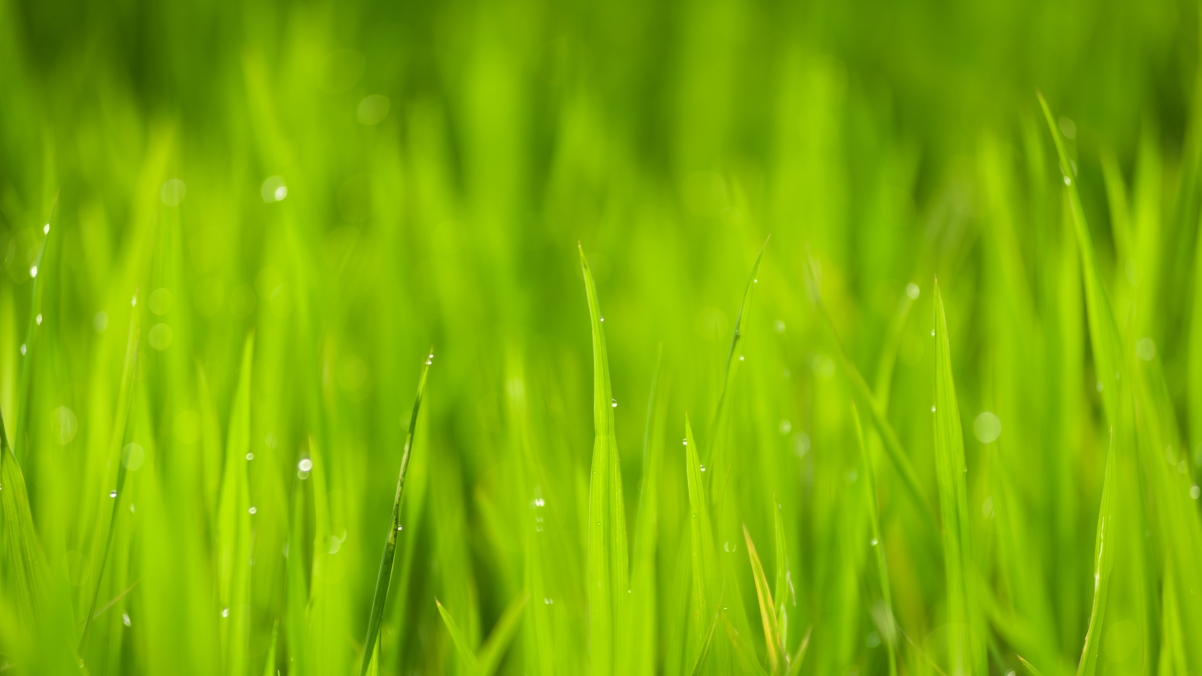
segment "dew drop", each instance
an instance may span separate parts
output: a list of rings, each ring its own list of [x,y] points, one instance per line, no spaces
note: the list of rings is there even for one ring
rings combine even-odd
[[[1070,177],[1066,176],[1063,177],[1064,183],[1067,186],[1071,185],[1071,181]]]
[[[618,404],[617,405],[616,399],[612,399],[611,402],[611,406],[612,408],[616,408]]]
[[[682,445],[687,446],[687,438],[686,438],[682,440]]]
[[[248,509],[249,514],[253,515],[257,513],[257,508],[253,506]]]
[[[744,355],[740,355],[739,357],[739,361],[741,362],[744,361]]]
[[[23,343],[20,347],[20,354],[25,355],[27,351],[26,345]]]
[[[37,325],[41,325],[42,323],[42,318],[43,320],[42,314],[39,313],[35,318],[35,321]]]
[[[605,318],[603,317],[604,316],[600,317],[600,322],[604,323],[605,322]]]
[[[225,608],[221,611],[221,617],[224,618],[228,618],[229,614],[229,607]]]
[[[1199,499],[1200,494],[1202,494],[1202,489],[1197,485],[1193,485],[1190,489],[1189,493],[1191,498],[1195,500]]]
[[[116,490],[112,490],[109,495],[110,498],[116,498],[117,496],[117,492]]]
[[[304,472],[308,472],[312,470],[313,464],[310,458],[302,458],[298,463],[298,467],[299,471]]]
[[[703,466],[705,465],[700,465],[699,470],[700,468],[700,472],[705,472],[706,470],[707,469]]]
[[[403,526],[398,524],[397,529],[398,532],[403,530]]]
[[[247,461],[252,461],[255,457],[253,452],[248,452],[245,457]]]
[[[909,298],[913,300],[918,298],[920,294],[920,288],[917,284],[913,283],[908,283],[906,289],[906,294]]]
[[[723,546],[724,552],[725,550],[728,554],[734,551],[731,545],[730,541],[725,541]]]
[[[873,546],[874,547],[878,545],[878,540],[875,538],[873,538],[870,543],[872,547]]]
[[[38,267],[35,265],[30,268],[30,276],[35,279],[38,273]]]
[[[123,613],[122,618],[123,624],[127,627],[131,627],[131,621],[130,617],[127,613]]]
[[[50,225],[48,222],[46,225],[45,223],[43,230],[44,234],[48,234],[50,230]]]
[[[931,412],[933,413],[936,412],[936,406],[933,405],[931,408]]]
[[[936,334],[935,329],[932,329],[931,332],[931,336],[934,337],[935,337]]]

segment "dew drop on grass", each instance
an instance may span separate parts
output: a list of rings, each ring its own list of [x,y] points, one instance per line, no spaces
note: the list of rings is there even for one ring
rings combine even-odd
[[[699,466],[700,472],[705,472],[706,470],[705,466],[703,465],[701,465]]]
[[[932,329],[931,332],[931,336],[934,337],[935,337],[936,331],[935,333],[935,329]]]
[[[1190,488],[1189,493],[1191,498],[1195,500],[1199,499],[1200,494],[1202,494],[1202,489],[1197,485],[1195,485]]]
[[[109,495],[110,498],[116,498],[117,496],[117,492],[116,490],[112,490]]]
[[[27,351],[26,345],[22,344],[20,347],[20,351],[21,355],[25,355]]]
[[[38,267],[35,265],[30,267],[30,274],[31,278],[36,278],[36,277],[38,273]]]
[[[875,538],[873,538],[870,542],[871,546],[875,547],[876,546],[878,545],[878,540]]]
[[[975,435],[981,443],[988,444],[993,442],[1000,436],[1001,430],[1001,423],[999,418],[992,412],[986,411],[979,414],[974,421],[973,427]]]
[[[41,315],[40,313],[36,316],[35,321],[37,325],[41,325],[42,323],[42,318],[43,320],[42,313]]]
[[[616,399],[612,399],[611,402],[611,406],[612,408],[616,408],[618,404],[617,405]]]
[[[744,361],[744,356],[742,355],[739,356],[739,360],[740,362]]]
[[[913,300],[918,298],[920,294],[920,288],[917,284],[913,283],[909,283],[906,287],[906,294],[909,298]]]
[[[776,320],[774,327],[777,333],[784,333],[786,326],[783,320]]]
[[[301,472],[308,472],[312,470],[313,464],[310,458],[302,458],[298,463],[298,470]]]
[[[686,438],[682,440],[682,445],[687,446],[687,438]]]
[[[600,322],[604,323],[605,322],[605,318],[603,317],[604,316],[600,317]]]
[[[248,452],[245,457],[247,461],[252,461],[255,457],[253,452]]]
[[[50,225],[48,222],[46,225],[45,223],[43,230],[44,234],[48,234],[50,230]]]
[[[127,627],[131,627],[131,621],[128,613],[123,613],[122,618],[123,624]]]
[[[224,618],[228,618],[229,614],[229,607],[222,609],[221,613],[221,617]]]
[[[734,549],[731,544],[730,541],[725,541],[723,547],[724,551],[728,553],[733,553]]]
[[[1070,177],[1064,175],[1063,179],[1066,186],[1067,186],[1071,185],[1071,181]]]
[[[402,525],[398,525],[397,527],[397,531],[399,532],[403,530],[403,526]]]
[[[936,406],[933,405],[931,408],[931,412],[933,413],[936,412]]]
[[[249,514],[254,516],[257,512],[257,508],[253,506],[251,506],[248,510]]]
[[[544,604],[547,605],[553,605],[555,601],[551,598],[547,597],[548,598],[544,598]]]

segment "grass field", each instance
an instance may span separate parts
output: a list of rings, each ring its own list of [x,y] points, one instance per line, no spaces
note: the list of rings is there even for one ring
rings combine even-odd
[[[215,674],[848,675],[1202,674],[1202,237],[1202,71],[1199,8],[1190,2],[875,2],[450,0],[446,2],[219,0],[0,0],[0,672],[19,674]]]

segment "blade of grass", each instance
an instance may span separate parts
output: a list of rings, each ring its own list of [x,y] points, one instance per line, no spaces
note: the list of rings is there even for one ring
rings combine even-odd
[[[693,595],[692,599],[694,635],[700,639],[704,619],[710,609],[717,607],[720,593],[718,589],[718,569],[711,516],[704,481],[704,469],[700,462],[690,423],[686,416],[685,426],[686,434],[685,438],[687,471],[687,481],[690,515],[689,521]]]
[[[523,592],[514,599],[504,611],[477,654],[478,663],[473,676],[493,676],[497,669],[517,629],[529,597],[529,593]]]
[[[804,259],[808,287],[820,317],[822,327],[836,351],[836,360],[852,387],[854,394],[871,413],[873,422],[882,437],[887,455],[902,479],[904,488],[918,510],[932,528],[936,528],[936,517],[922,490],[917,474],[896,433],[889,422],[885,411],[875,397],[861,374],[844,350],[833,323],[821,299],[811,263],[807,254]]]
[[[451,637],[461,659],[469,668],[469,672],[474,673],[478,667],[479,663],[470,645],[452,616],[441,603],[438,599],[435,599],[436,606]]]
[[[1094,562],[1094,592],[1088,627],[1078,668],[1078,676],[1091,676],[1096,672],[1100,648],[1099,643],[1102,630],[1111,573],[1113,568],[1114,554],[1113,548],[1107,538],[1111,535],[1114,519],[1117,464],[1117,455],[1114,445],[1114,435],[1112,430],[1110,449],[1107,456],[1104,482],[1096,534]]]
[[[786,676],[796,676],[801,673],[801,668],[807,655],[812,631],[812,627],[807,631],[797,649],[789,661],[790,665]]]
[[[700,676],[707,661],[713,642],[713,638],[721,612],[716,612],[712,621],[705,635],[696,658],[690,671],[690,676]]]
[[[621,618],[628,587],[628,563],[626,526],[623,502],[620,463],[614,433],[613,404],[606,344],[596,287],[581,245],[579,250],[591,320],[593,351],[593,404],[595,435],[589,489],[588,532],[588,596],[590,673],[601,676],[613,673],[616,665],[624,663],[617,657],[620,651],[616,634],[616,621]]]
[[[721,433],[721,427],[725,419],[726,400],[737,371],[738,363],[735,357],[749,324],[751,302],[754,288],[758,281],[758,270],[765,250],[771,237],[765,241],[757,255],[741,301],[729,350],[722,390],[719,397],[710,429],[710,451],[712,464],[717,465],[719,460],[711,456],[718,444],[717,435]]]
[[[897,676],[897,664],[892,596],[880,528],[875,483],[871,460],[868,455],[859,413],[853,402],[852,407],[853,417],[865,480],[865,496],[870,517],[872,539],[870,543],[875,556],[882,599],[885,609],[885,618],[886,626],[881,627],[888,658],[890,676]]]
[[[775,565],[775,589],[773,597],[776,607],[779,648],[788,663],[789,657],[787,653],[788,639],[788,619],[787,602],[794,593],[788,559],[788,552],[784,522],[782,517],[780,504],[774,501]]]
[[[250,596],[251,520],[247,460],[250,444],[251,379],[255,337],[251,334],[245,339],[238,382],[230,418],[217,515],[217,540],[218,598],[221,609],[221,638],[226,672],[239,675],[244,673],[250,622]]]
[[[757,661],[754,648],[748,641],[746,637],[739,633],[727,617],[725,613],[721,613],[728,637],[737,655],[745,667],[743,671],[763,676],[767,676],[767,673]]]
[[[365,675],[371,662],[370,656],[379,636],[383,614],[390,584],[400,522],[400,508],[402,503],[405,477],[409,462],[420,409],[430,367],[433,360],[433,347],[424,360],[420,375],[401,460],[396,491],[392,508],[389,530],[387,534],[376,583],[369,618],[360,673]]]
[[[105,541],[94,582],[95,586],[80,635],[78,652],[82,654],[87,641],[89,627],[94,616],[105,569],[114,535],[119,505],[125,481],[126,467],[120,455],[132,431],[131,414],[134,395],[134,378],[137,371],[140,345],[140,314],[137,291],[131,302],[133,307],[118,401],[118,410],[109,451],[110,465],[116,460],[117,470],[116,487],[110,495],[113,500],[113,506],[110,516]]]
[[[754,581],[764,634],[769,664],[772,673],[777,673],[780,666],[778,652],[781,642],[773,598],[756,549],[750,533],[744,523],[743,530]]]
[[[941,291],[937,279],[934,286],[934,319],[936,335],[934,429],[935,451],[943,527],[944,556],[947,577],[949,628],[949,653],[952,674],[985,674],[985,659],[982,643],[978,635],[979,624],[973,590],[973,562],[967,502],[966,469],[962,428],[953,378],[949,339]]]
[[[58,195],[56,194],[52,204],[49,217],[44,227],[44,235],[34,264],[29,272],[33,279],[32,300],[25,341],[21,345],[21,352],[18,394],[14,399],[17,406],[13,441],[13,456],[20,465],[25,462],[28,411],[31,400],[30,393],[30,381],[34,350],[37,343],[38,330],[42,322],[42,299],[44,292],[44,260],[52,228],[56,233],[58,228],[55,218],[58,212]]]

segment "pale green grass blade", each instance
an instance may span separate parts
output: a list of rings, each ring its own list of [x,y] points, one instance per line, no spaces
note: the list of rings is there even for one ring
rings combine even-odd
[[[738,353],[745,336],[750,320],[751,303],[755,287],[758,282],[758,273],[763,254],[769,241],[765,240],[754,262],[735,321],[735,325],[728,354],[722,388],[711,424],[709,457],[715,466],[719,466],[719,458],[714,455],[719,448],[723,448],[719,441],[718,435],[722,434],[722,428],[726,420],[728,404],[727,399],[738,369]]]
[[[788,553],[785,528],[780,505],[776,504],[774,510],[775,562],[775,579],[773,599],[776,605],[776,613],[780,650],[787,659],[789,617],[788,610],[791,600],[796,604],[791,572],[789,566]]]
[[[693,662],[693,666],[689,672],[690,676],[699,676],[702,674],[712,648],[714,635],[721,612],[716,612],[701,642],[700,648]]]
[[[1092,676],[1097,672],[1100,649],[1101,636],[1114,561],[1114,544],[1110,540],[1114,525],[1116,483],[1117,479],[1117,454],[1113,432],[1107,457],[1104,483],[1098,519],[1094,559],[1094,573],[1093,598],[1087,631],[1077,672],[1079,676]]]
[[[276,665],[276,658],[278,639],[279,622],[277,620],[273,625],[270,643],[264,667],[263,676],[276,676],[277,672]]]
[[[691,551],[692,579],[691,619],[693,630],[694,642],[700,641],[705,631],[704,620],[712,609],[716,611],[720,597],[718,561],[713,536],[713,528],[708,499],[705,488],[704,468],[701,464],[690,424],[686,416],[685,427],[686,464],[689,508],[689,530]],[[699,655],[707,649],[698,644],[690,652]]]
[[[371,661],[370,657],[378,639],[392,575],[397,539],[400,528],[400,512],[404,491],[404,484],[409,462],[419,414],[430,367],[434,356],[432,347],[423,362],[402,455],[396,490],[391,512],[391,518],[375,586],[364,645],[364,656],[361,662],[360,674],[366,674]]]
[[[18,396],[15,402],[18,406],[14,423],[13,453],[18,463],[24,463],[26,454],[26,441],[30,402],[30,381],[35,349],[39,344],[38,338],[42,321],[42,302],[45,284],[45,256],[52,230],[57,234],[59,227],[57,216],[58,212],[58,199],[57,194],[45,225],[45,230],[34,265],[30,268],[29,273],[33,278],[32,300],[25,339],[21,346],[20,370]]]
[[[89,628],[94,615],[113,538],[126,475],[126,468],[121,453],[132,432],[131,421],[135,386],[134,379],[139,367],[138,359],[140,347],[141,327],[137,293],[131,301],[133,308],[118,399],[117,418],[112,429],[112,439],[109,446],[109,465],[117,464],[116,485],[110,496],[113,500],[113,505],[94,583],[95,587],[84,621],[79,640],[79,652],[83,653],[87,640]]]
[[[628,589],[628,567],[627,542],[620,464],[614,432],[613,401],[608,356],[596,288],[587,260],[581,246],[580,259],[588,300],[592,331],[593,353],[593,404],[595,440],[590,472],[588,522],[588,594],[590,674],[605,676],[614,672],[615,667],[623,663],[618,657],[625,642],[618,639],[617,620],[622,617]]]
[[[627,609],[630,653],[630,661],[626,673],[648,676],[656,672],[659,597],[657,583],[657,569],[660,487],[664,449],[664,431],[667,414],[667,395],[671,388],[662,375],[662,343],[658,348],[648,404],[644,444],[642,482],[635,528],[635,537],[631,567],[631,599]]]
[[[808,650],[812,633],[812,627],[807,631],[797,649],[789,661],[789,669],[786,676],[796,676],[801,673],[802,666],[805,660]]]
[[[884,555],[884,546],[880,528],[875,482],[872,466],[865,443],[862,426],[858,410],[853,404],[852,409],[864,477],[865,495],[868,510],[870,515],[871,533],[871,546],[874,553],[884,612],[884,620],[878,623],[882,639],[886,647],[890,676],[897,676],[896,633],[892,596],[888,571]]]
[[[743,530],[754,581],[757,597],[761,621],[764,633],[769,666],[772,673],[777,673],[780,668],[780,659],[778,652],[781,642],[774,601],[760,560],[749,531],[744,524]]]
[[[983,641],[979,635],[980,623],[973,587],[975,574],[967,502],[967,489],[963,434],[953,378],[949,339],[941,292],[937,280],[934,286],[935,359],[935,404],[933,409],[935,450],[943,528],[943,537],[948,605],[950,674],[985,674],[985,658]]]
[[[1027,660],[1020,655],[1016,655],[1016,656],[1022,664],[1032,676],[1043,676],[1042,672],[1039,670]]]
[[[529,599],[529,594],[523,592],[508,605],[480,649],[477,655],[477,665],[473,676],[493,676],[500,664],[509,646],[522,618],[523,612]]]
[[[479,663],[471,646],[451,615],[439,601],[435,599],[437,608],[457,650],[460,659],[469,666],[469,670],[473,672],[479,667]]]
[[[251,382],[254,347],[254,336],[249,334],[244,343],[239,377],[230,418],[217,515],[216,533],[218,600],[221,616],[221,641],[225,671],[233,676],[241,675],[246,672],[247,648],[250,628],[251,520],[247,460],[250,444],[251,414]]]

